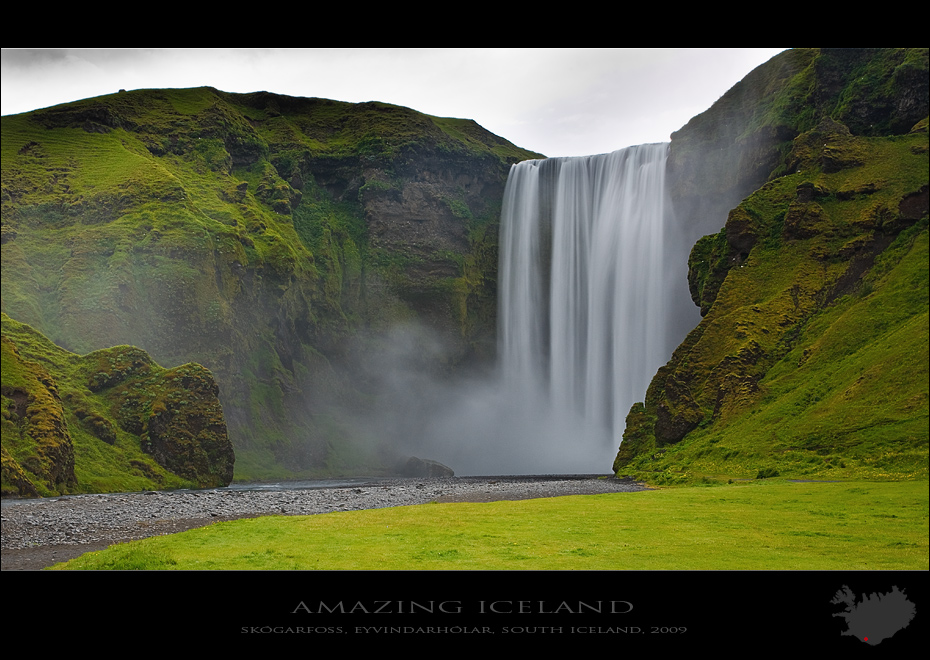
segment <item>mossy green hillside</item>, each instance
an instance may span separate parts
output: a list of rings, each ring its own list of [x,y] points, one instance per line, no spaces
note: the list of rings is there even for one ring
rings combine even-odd
[[[240,95],[201,88],[123,92],[2,119],[2,310],[42,331],[54,342],[79,354],[114,345],[136,345],[167,366],[199,361],[216,374],[232,438],[249,477],[292,474],[377,468],[373,454],[354,467],[346,465],[364,454],[364,443],[342,448],[348,437],[327,409],[331,398],[349,406],[365,404],[343,367],[349,361],[365,364],[365,351],[378,351],[377,334],[402,321],[416,320],[438,332],[448,349],[439,368],[447,369],[472,356],[493,355],[497,215],[510,162],[539,155],[519,149],[468,120],[429,117],[405,108],[377,103],[353,104],[259,93]]]
[[[633,407],[615,465],[622,473],[637,472],[659,483],[771,476],[775,474],[904,478],[927,473],[927,296],[926,261],[928,49],[796,49],[780,54],[751,73],[709,109],[673,135],[669,163],[670,188],[677,213],[688,227],[709,229],[726,216],[725,228],[697,241],[690,256],[688,278],[692,296],[704,318],[654,378],[643,403]]]
[[[209,371],[193,363],[169,369],[160,368],[145,351],[129,346],[119,346],[80,356],[56,346],[36,330],[2,315],[2,407],[3,495],[35,496],[180,487],[213,487],[229,484],[233,474],[234,454],[228,437],[215,381]]]
[[[840,123],[827,120],[796,139],[789,155],[796,173],[771,180],[732,211],[722,232],[699,241],[691,256],[692,294],[706,316],[654,378],[645,402],[633,408],[615,467],[623,474],[636,474],[658,483],[688,482],[697,479],[725,480],[779,474],[783,476],[880,479],[925,478],[928,470],[928,250],[927,245],[928,147],[925,127],[897,137],[855,137]]]

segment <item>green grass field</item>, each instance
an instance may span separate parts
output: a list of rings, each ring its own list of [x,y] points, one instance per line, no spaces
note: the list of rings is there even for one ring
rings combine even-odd
[[[473,504],[434,504],[297,517],[272,516],[221,523],[183,533],[116,545],[57,565],[52,569],[121,570],[545,570],[928,570],[928,489],[926,481],[817,483],[762,480],[714,487],[686,487],[640,492]]]

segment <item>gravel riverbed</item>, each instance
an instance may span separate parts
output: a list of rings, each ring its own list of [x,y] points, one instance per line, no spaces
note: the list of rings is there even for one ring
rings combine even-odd
[[[28,500],[4,500],[2,510],[2,570],[37,570],[119,542],[182,531],[220,521],[265,515],[302,515],[439,502],[516,500],[571,495],[637,491],[645,488],[629,480],[574,475],[534,477],[464,477],[425,479],[358,480],[350,485],[265,489],[235,488],[193,491],[99,494]]]

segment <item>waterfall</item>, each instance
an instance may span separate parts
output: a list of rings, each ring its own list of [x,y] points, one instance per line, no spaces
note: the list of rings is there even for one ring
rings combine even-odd
[[[666,192],[664,185],[667,144],[643,145],[597,156],[526,161],[513,166],[507,183],[501,220],[499,278],[499,350],[504,391],[516,398],[527,416],[562,438],[552,441],[568,444],[575,454],[590,454],[602,471],[608,468],[619,443],[626,415],[634,402],[642,401],[651,378],[671,354],[665,328],[670,293],[665,261]]]
[[[665,201],[664,179],[667,144],[637,146],[606,155],[526,161],[513,166],[506,186],[501,222],[498,282],[499,370],[494,374],[475,373],[449,382],[387,366],[379,371],[391,374],[383,415],[376,420],[376,434],[390,437],[401,453],[434,459],[452,467],[460,475],[605,473],[610,470],[631,404],[643,400],[648,383],[695,322],[670,329],[670,320],[683,309],[696,310],[687,291],[685,272],[691,240],[668,222],[674,218]],[[406,350],[424,351],[420,336],[408,328]],[[385,355],[386,364],[404,362]]]

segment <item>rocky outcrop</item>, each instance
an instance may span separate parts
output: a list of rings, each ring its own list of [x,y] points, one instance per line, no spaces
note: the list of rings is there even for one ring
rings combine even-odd
[[[188,364],[156,374],[147,369],[146,390],[140,391],[137,383],[124,384],[111,394],[121,401],[119,408],[119,422],[123,429],[138,434],[142,451],[152,456],[158,464],[174,474],[197,483],[201,487],[227,486],[232,480],[235,458],[218,397],[218,387],[210,372],[200,365]]]
[[[437,461],[426,459],[422,459],[415,457],[410,457],[403,465],[400,471],[401,476],[408,477],[437,478],[444,477],[449,478],[455,476],[453,469]]]
[[[30,327],[3,315],[2,325],[3,368],[2,373],[2,487],[4,496],[34,497],[84,492],[101,492],[172,487],[212,487],[228,485],[233,478],[234,455],[218,398],[218,386],[209,371],[194,363],[168,370],[160,368],[144,351],[126,346],[104,349],[82,357],[64,351]]]

